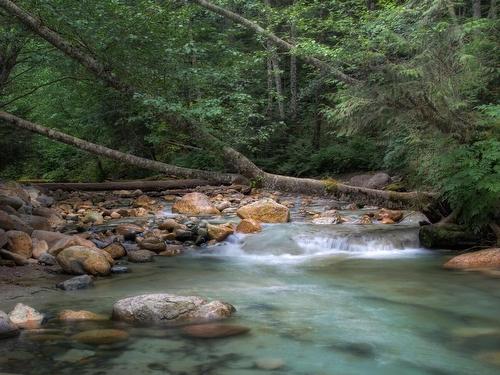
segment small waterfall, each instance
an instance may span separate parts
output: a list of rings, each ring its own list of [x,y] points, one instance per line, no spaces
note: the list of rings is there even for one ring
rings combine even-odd
[[[241,258],[247,261],[263,262],[272,264],[293,263],[300,263],[311,259],[341,257],[388,258],[413,256],[426,253],[426,250],[420,248],[418,237],[418,227],[406,225],[397,226],[373,225],[338,225],[279,224],[266,226],[261,233],[250,235],[232,235],[225,244],[205,251],[203,255],[228,257],[236,259]]]

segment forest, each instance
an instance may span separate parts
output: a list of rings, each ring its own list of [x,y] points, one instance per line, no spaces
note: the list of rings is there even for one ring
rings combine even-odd
[[[0,311],[0,335],[0,372],[25,373],[27,359],[37,365],[29,374],[115,373],[222,374],[447,374],[496,373],[500,365],[499,279],[500,275],[500,27],[497,0],[0,0]]]

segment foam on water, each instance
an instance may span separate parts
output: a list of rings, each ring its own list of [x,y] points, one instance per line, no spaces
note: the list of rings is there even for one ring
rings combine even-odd
[[[250,235],[237,234],[229,237],[227,242],[214,248],[210,248],[197,254],[198,256],[225,257],[240,261],[273,264],[280,264],[301,263],[325,258],[342,259],[347,257],[370,258],[388,258],[411,257],[425,255],[429,252],[419,247],[418,230],[415,226],[394,226],[388,227],[374,226],[351,226],[292,224],[285,225],[270,225],[265,227],[262,233]]]

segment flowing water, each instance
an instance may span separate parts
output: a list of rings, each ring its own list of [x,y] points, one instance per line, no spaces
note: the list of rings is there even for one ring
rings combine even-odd
[[[113,326],[129,331],[130,339],[126,344],[105,346],[87,346],[70,341],[32,342],[26,335],[0,342],[0,370],[13,373],[34,374],[230,374],[238,375],[281,374],[436,374],[498,374],[500,370],[500,297],[499,280],[477,273],[451,272],[440,268],[447,256],[419,248],[416,225],[316,225],[297,223],[266,226],[261,234],[233,237],[220,246],[193,251],[174,258],[157,257],[154,263],[131,265],[132,273],[99,280],[93,289],[74,292],[55,291],[23,301],[43,312],[55,314],[63,308],[82,309],[109,314],[114,301],[123,297],[145,293],[165,292],[183,295],[195,295],[224,300],[236,306],[238,312],[229,322],[252,328],[250,334],[219,339],[196,339],[185,337],[174,328],[131,327],[111,322],[61,326],[51,322],[48,327],[63,330],[67,339],[74,333],[88,328]],[[64,354],[75,349],[80,353],[90,353],[90,358],[74,362],[62,360]],[[262,360],[282,366],[273,371],[260,368]],[[0,309],[8,310],[16,301],[0,301]]]

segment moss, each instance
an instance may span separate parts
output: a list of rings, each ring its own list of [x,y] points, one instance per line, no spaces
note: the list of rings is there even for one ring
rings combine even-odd
[[[338,181],[329,178],[323,181],[326,193],[333,193],[337,192],[338,188]]]

